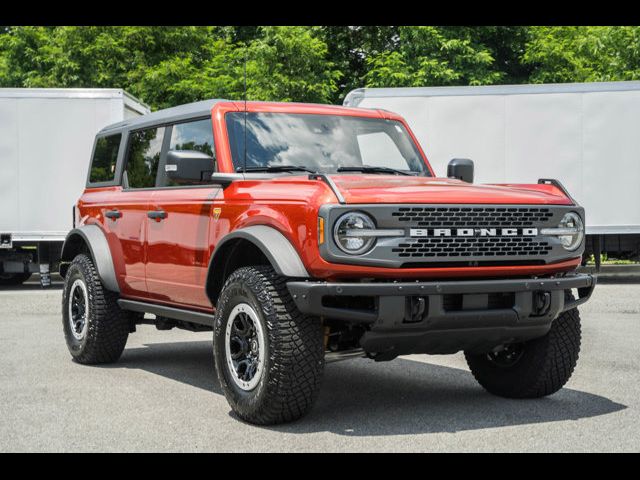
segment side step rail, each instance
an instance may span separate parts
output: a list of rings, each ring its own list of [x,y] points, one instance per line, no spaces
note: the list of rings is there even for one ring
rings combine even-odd
[[[199,324],[213,327],[213,322],[214,316],[211,314],[161,305],[137,301],[132,300],[120,299],[117,304],[123,309],[143,313],[149,313],[157,316]]]

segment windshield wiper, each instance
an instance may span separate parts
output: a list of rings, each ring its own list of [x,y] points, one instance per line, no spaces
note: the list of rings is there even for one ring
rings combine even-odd
[[[275,165],[271,166],[256,166],[246,167],[246,169],[242,167],[237,167],[235,172],[242,173],[243,171],[250,172],[291,172],[302,171],[312,173],[317,173],[317,171],[308,168],[303,166],[289,165]]]
[[[412,174],[404,171],[391,168],[387,167],[379,167],[373,166],[364,165],[360,166],[353,166],[339,167],[336,172],[351,172],[374,173],[389,173],[399,175],[404,175],[413,176]]]

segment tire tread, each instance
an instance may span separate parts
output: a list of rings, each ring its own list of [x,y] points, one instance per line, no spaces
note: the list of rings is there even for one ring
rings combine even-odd
[[[544,337],[526,342],[527,356],[519,361],[525,364],[518,363],[513,368],[512,372],[492,365],[485,355],[474,354],[465,352],[465,357],[472,374],[481,386],[491,393],[508,398],[538,398],[550,395],[561,389],[570,378],[575,368],[579,356],[581,336],[579,309],[575,308],[562,313],[553,322],[550,330]]]
[[[287,279],[279,275],[269,266],[241,267],[230,275],[223,288],[214,322],[217,328],[221,328],[225,324],[221,317],[227,309],[225,308],[230,299],[227,290],[228,285],[240,282],[245,284],[258,298],[261,310],[267,324],[267,334],[270,339],[270,353],[271,367],[265,394],[258,404],[246,405],[236,402],[226,383],[220,362],[223,357],[221,345],[215,344],[213,348],[218,351],[216,364],[219,379],[228,400],[234,410],[240,417],[249,422],[263,425],[289,422],[301,417],[309,411],[318,395],[324,364],[324,354],[321,325],[318,318],[302,314],[297,308],[286,286]]]
[[[71,351],[75,361],[84,364],[97,364],[112,363],[118,360],[125,347],[130,329],[131,314],[118,306],[117,302],[119,295],[104,288],[93,261],[86,254],[79,254],[73,260],[67,272],[62,302],[63,314],[63,322],[67,322],[66,314],[69,286],[69,280],[75,270],[79,270],[85,279],[89,301],[89,323],[85,345],[78,354]],[[66,336],[72,335],[65,330]]]

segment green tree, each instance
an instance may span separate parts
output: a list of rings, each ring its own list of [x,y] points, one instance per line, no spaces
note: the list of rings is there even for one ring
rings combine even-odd
[[[524,26],[474,26],[470,27],[440,27],[451,36],[472,39],[478,45],[487,49],[493,58],[493,64],[496,71],[502,72],[503,76],[500,81],[502,83],[511,84],[526,83],[532,71],[531,65],[522,62],[521,58],[525,51],[527,42],[530,38],[530,27]]]
[[[504,77],[504,73],[496,69],[494,58],[487,47],[477,42],[467,29],[458,29],[435,27],[400,27],[398,31],[398,40],[396,49],[386,51],[367,59],[368,71],[364,77],[368,87],[395,87],[441,85],[478,85],[496,83]]]
[[[131,73],[132,82],[127,89],[156,108],[162,108],[210,98],[218,98],[239,99],[238,95],[242,90],[242,77],[239,71],[239,49],[225,39],[217,39],[205,44],[199,51],[183,52],[169,56],[156,64]]]
[[[529,81],[536,83],[609,81],[632,80],[640,79],[640,26],[576,26],[574,27],[531,27],[530,39],[527,43],[522,59],[524,63],[533,67]]]
[[[0,84],[4,86],[47,87],[126,87],[146,69],[167,57],[197,51],[209,42],[215,35],[215,30],[209,27],[12,27],[7,34],[0,35],[0,56],[3,60]]]
[[[243,77],[244,59],[247,58],[248,98],[267,100],[330,102],[337,88],[336,82],[340,74],[327,59],[327,47],[316,28],[302,27],[268,27],[256,29],[233,27],[14,27],[0,36],[0,85],[24,87],[115,87],[126,89],[156,109],[211,97],[239,99],[243,97],[244,87]],[[240,42],[238,38],[248,39],[247,43]]]
[[[394,50],[397,46],[398,38],[398,27],[394,26],[326,26],[321,29],[322,37],[327,45],[329,58],[332,63],[343,73],[338,85],[338,89],[333,98],[334,103],[342,103],[344,97],[350,90],[361,87],[365,84],[365,76],[368,70],[367,60],[386,51]]]
[[[268,100],[340,103],[349,91],[362,86],[379,87],[446,85],[476,85],[506,83],[630,80],[640,78],[640,27],[612,27],[438,26],[378,26],[272,27],[245,26],[203,27],[96,26],[92,27],[0,27],[0,87],[85,87],[124,88],[156,109],[208,98],[242,99],[244,95],[244,62],[247,70],[247,98],[255,100]]]
[[[190,53],[170,57],[154,66],[147,68],[132,87],[132,91],[139,92],[141,96],[154,104],[162,107],[207,98],[244,99],[244,69],[246,60],[247,84],[247,99],[252,100],[291,101],[329,103],[337,88],[337,83],[340,73],[327,58],[327,45],[318,37],[316,29],[304,27],[266,27],[260,29],[260,36],[248,43],[232,43],[228,38],[216,40],[204,46],[197,57]]]
[[[256,99],[329,103],[338,88],[337,83],[342,74],[328,59],[328,49],[326,44],[320,37],[320,29],[315,27],[264,27],[263,36],[249,44],[247,72],[251,74],[248,83],[250,97]]]
[[[54,31],[55,27],[10,27],[0,35],[0,87],[28,87],[32,85],[34,79],[38,79],[47,74],[55,63],[49,52],[43,52],[43,48],[47,45]]]

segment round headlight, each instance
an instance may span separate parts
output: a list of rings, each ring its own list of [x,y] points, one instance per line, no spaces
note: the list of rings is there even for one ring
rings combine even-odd
[[[571,251],[577,249],[581,244],[584,237],[584,226],[579,214],[570,211],[569,213],[565,214],[557,228],[563,229],[574,230],[575,233],[564,235],[559,235],[558,237],[563,247],[567,250]]]
[[[376,241],[375,237],[364,235],[358,235],[358,230],[370,230],[375,229],[375,223],[371,217],[361,212],[351,212],[343,215],[336,221],[334,229],[334,239],[338,247],[346,253],[354,255],[362,254],[370,250]]]

